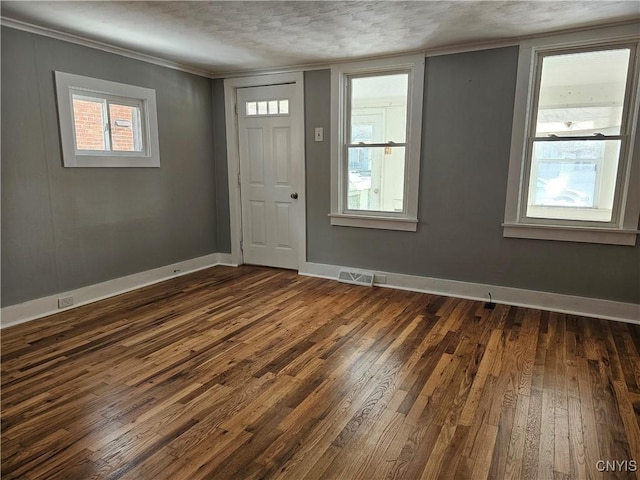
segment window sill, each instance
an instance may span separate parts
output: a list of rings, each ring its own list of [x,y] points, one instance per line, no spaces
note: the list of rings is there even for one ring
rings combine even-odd
[[[331,225],[364,228],[392,230],[405,231],[417,231],[418,218],[399,218],[375,216],[357,215],[341,214],[332,212],[329,216],[331,220]]]
[[[636,244],[636,238],[640,231],[610,228],[584,227],[576,227],[549,225],[503,223],[504,230],[502,235],[505,237],[575,242],[633,246]]]
[[[66,167],[129,167],[134,168],[147,167],[160,167],[159,156],[139,156],[113,155],[87,155],[77,154],[71,161],[67,158],[64,165]]]

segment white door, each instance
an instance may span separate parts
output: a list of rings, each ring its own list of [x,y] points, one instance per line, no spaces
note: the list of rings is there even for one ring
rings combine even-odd
[[[242,214],[242,237],[244,263],[298,269],[298,234],[304,226],[299,224],[299,209],[304,208],[300,193],[303,180],[302,176],[303,148],[301,141],[302,119],[293,118],[291,112],[297,111],[292,104],[295,97],[295,84],[242,88],[237,89],[239,155],[240,161],[240,179]]]

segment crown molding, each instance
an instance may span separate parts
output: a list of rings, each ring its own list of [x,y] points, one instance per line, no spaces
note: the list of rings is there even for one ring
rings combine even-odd
[[[271,68],[226,71],[211,73],[211,78],[229,78],[286,73],[325,69],[329,69],[334,65],[371,60],[384,60],[406,55],[422,54],[426,57],[432,57],[500,48],[520,45],[522,41],[587,31],[593,31],[637,24],[640,29],[640,20],[634,19],[625,21],[617,22],[594,26],[579,27],[510,38],[475,42],[423,49],[413,50],[384,55],[345,59],[328,62],[294,65]]]
[[[518,45],[523,41],[572,33],[604,29],[629,25],[640,25],[640,19],[634,19],[598,25],[587,26],[551,31],[542,33],[502,39],[467,43],[401,52],[388,55],[364,57],[338,60],[334,61],[292,65],[269,68],[220,71],[216,72],[200,69],[154,56],[123,48],[99,41],[49,28],[36,25],[2,16],[0,16],[0,24],[12,28],[92,48],[165,67],[208,78],[215,79],[277,74],[326,69],[338,64],[366,60],[376,60],[396,57],[400,55],[421,54],[429,57],[479,51]]]
[[[208,78],[213,78],[211,72],[199,69],[179,63],[174,62],[158,57],[119,47],[113,45],[72,34],[63,32],[53,29],[32,24],[2,16],[0,16],[0,24],[7,27],[52,38],[122,56],[164,67]]]

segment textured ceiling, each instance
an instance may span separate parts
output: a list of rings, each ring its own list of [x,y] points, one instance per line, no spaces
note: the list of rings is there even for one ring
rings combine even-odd
[[[214,73],[262,69],[319,63],[506,39],[566,29],[640,19],[640,2],[636,1],[508,1],[496,2],[474,1],[355,1],[219,2],[146,2],[142,1],[122,2],[30,2],[2,1],[0,5],[3,17],[53,29],[139,52]]]

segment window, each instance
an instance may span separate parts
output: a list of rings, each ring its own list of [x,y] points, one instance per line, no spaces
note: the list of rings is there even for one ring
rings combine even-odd
[[[159,167],[159,153],[155,91],[150,89],[60,72],[56,72],[56,88],[64,167]]]
[[[631,189],[638,189],[639,166],[633,161],[633,143],[638,112],[637,66],[638,36],[608,38],[602,30],[596,39],[592,38],[586,43],[575,36],[533,41],[521,45],[512,138],[512,145],[504,229],[504,236],[635,245],[640,204]]]
[[[276,116],[289,115],[289,99],[282,99],[280,100],[258,101],[249,101],[245,103],[246,116]]]
[[[421,138],[422,104],[424,81],[424,56],[411,56],[382,61],[372,61],[332,66],[332,200],[330,217],[333,225],[413,231],[417,228],[417,209]]]

